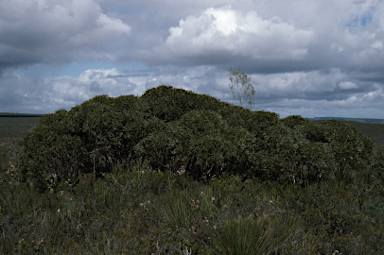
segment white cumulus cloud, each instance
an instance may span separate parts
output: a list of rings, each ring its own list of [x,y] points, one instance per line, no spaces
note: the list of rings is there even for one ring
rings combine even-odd
[[[169,55],[177,57],[190,56],[198,57],[204,56],[219,52],[225,54],[250,57],[253,59],[271,59],[275,60],[280,59],[301,59],[307,56],[309,46],[317,39],[313,31],[296,28],[293,23],[285,21],[278,17],[273,17],[269,19],[265,19],[253,10],[246,12],[235,9],[229,6],[218,8],[208,8],[198,16],[189,16],[185,19],[180,20],[178,26],[169,28],[169,35],[166,39],[163,44],[155,48],[155,53]]]

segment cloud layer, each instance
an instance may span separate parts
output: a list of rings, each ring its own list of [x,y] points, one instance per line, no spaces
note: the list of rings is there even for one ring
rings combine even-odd
[[[13,67],[26,66],[37,63],[52,64],[59,64],[66,63],[76,60],[82,60],[97,58],[113,58],[113,54],[110,53],[108,49],[113,41],[116,37],[129,35],[131,31],[131,27],[120,20],[109,17],[103,13],[99,5],[90,0],[75,1],[65,0],[56,0],[50,1],[46,0],[30,1],[27,0],[23,1],[4,1],[0,2],[0,70],[6,68]]]
[[[234,103],[229,88],[228,71],[230,67],[241,70],[248,74],[255,87],[255,109],[277,111],[282,117],[292,114],[301,114],[308,117],[331,115],[335,116],[384,118],[382,111],[384,104],[384,10],[382,1],[370,0],[318,0],[312,1],[296,0],[285,2],[278,0],[252,1],[248,0],[226,1],[219,0],[205,1],[161,1],[81,0],[7,0],[0,3],[0,111],[52,112],[60,108],[68,109],[96,95],[105,94],[116,96],[123,94],[140,95],[148,89],[163,84],[170,85],[217,97],[224,101]],[[75,73],[52,76],[49,70],[70,65],[77,62],[80,70]],[[106,67],[92,66],[93,61],[104,63]],[[34,73],[38,66],[43,66],[42,71]]]

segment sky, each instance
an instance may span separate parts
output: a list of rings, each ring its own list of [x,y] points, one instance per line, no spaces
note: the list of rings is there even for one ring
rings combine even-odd
[[[250,78],[255,90],[253,110],[264,110],[278,113],[281,118],[291,115],[300,115],[307,118],[324,116],[384,119],[384,2],[380,0],[235,0],[231,1],[213,0],[52,0],[1,0],[0,5],[0,112],[41,113],[52,113],[60,109],[69,109],[97,95],[106,94],[112,97],[132,94],[139,97],[148,89],[162,85],[168,85],[202,94],[206,94],[238,106],[239,100],[233,98],[229,85],[229,68],[243,71]]]

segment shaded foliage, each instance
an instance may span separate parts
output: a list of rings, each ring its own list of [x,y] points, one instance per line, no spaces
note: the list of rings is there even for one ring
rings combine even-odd
[[[25,176],[43,188],[65,179],[76,180],[81,173],[92,173],[97,176],[111,171],[112,166],[117,164],[126,165],[139,157],[155,169],[177,172],[184,168],[186,172],[197,180],[207,179],[224,174],[241,174],[244,179],[255,178],[283,183],[296,183],[306,185],[332,179],[338,182],[352,182],[357,170],[371,167],[373,142],[367,137],[359,133],[352,127],[333,120],[313,122],[296,115],[280,120],[278,114],[261,111],[252,111],[222,102],[212,97],[166,86],[161,86],[148,90],[142,97],[126,96],[111,98],[105,95],[98,96],[68,111],[60,110],[53,114],[45,115],[40,122],[26,137],[24,153],[21,159],[21,166]]]
[[[202,110],[198,111],[192,111],[182,116],[179,120],[172,123],[168,123],[166,130],[152,134],[138,143],[136,149],[139,155],[148,159],[152,167],[176,171],[182,167],[185,167],[186,171],[192,175],[197,179],[206,178],[211,176],[218,175],[223,172],[229,172],[234,173],[236,169],[247,166],[246,156],[252,153],[250,150],[255,144],[255,138],[249,132],[242,128],[234,128],[229,126],[218,113],[211,111]]]
[[[195,110],[200,110],[225,111],[232,106],[207,95],[199,95],[192,92],[174,88],[170,86],[159,86],[159,87],[151,89],[144,93],[140,99],[142,110],[147,116],[154,116],[167,122],[178,120],[181,116],[190,111]]]
[[[134,145],[153,131],[162,127],[162,121],[156,118],[145,119],[141,111],[137,111],[135,97],[123,97],[112,99],[107,96],[98,96],[75,107],[68,112],[62,109],[53,114],[45,115],[40,122],[26,137],[24,152],[21,158],[21,166],[26,176],[36,181],[41,188],[45,187],[51,182],[58,182],[64,179],[70,179],[76,182],[80,174],[93,172],[96,176],[109,171],[115,163],[125,164],[135,158],[133,149]],[[126,108],[122,106],[131,106]]]

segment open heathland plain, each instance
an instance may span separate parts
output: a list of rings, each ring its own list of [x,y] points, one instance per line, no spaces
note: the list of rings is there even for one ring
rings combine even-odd
[[[28,132],[32,130],[33,127],[37,125],[41,118],[42,117],[0,117],[0,139],[11,138],[20,138],[25,136]]]
[[[369,137],[375,142],[375,146],[382,147],[384,147],[384,124],[364,123],[352,121],[340,121],[343,123],[348,124],[356,128],[357,131]]]
[[[0,155],[0,254],[327,254],[384,254],[384,152],[361,132],[374,136],[376,145],[380,145],[380,127],[363,124],[355,129],[353,123],[346,125],[336,121],[310,122],[296,115],[280,120],[276,114],[265,112],[252,112],[220,102],[210,97],[161,86],[146,92],[142,97],[127,96],[116,98],[96,97],[68,111],[61,110],[49,115],[20,124],[14,119],[6,124],[0,119],[0,128],[13,129],[1,132]]]

